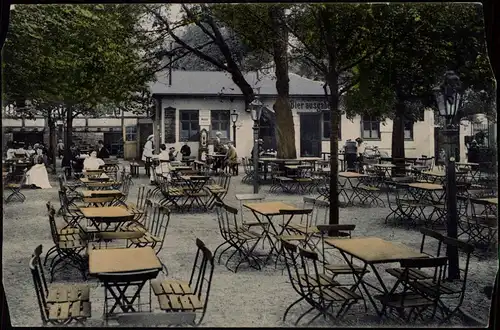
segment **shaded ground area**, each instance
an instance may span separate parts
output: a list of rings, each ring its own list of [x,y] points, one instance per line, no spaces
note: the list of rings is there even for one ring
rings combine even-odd
[[[287,306],[298,298],[290,283],[286,273],[269,265],[261,271],[243,267],[235,275],[223,265],[216,265],[208,309],[202,325],[216,327],[230,326],[241,327],[271,327],[292,326],[298,316],[310,307],[305,303],[296,305],[290,312],[285,323],[281,319]],[[37,245],[42,243],[46,252],[52,245],[45,204],[48,200],[59,206],[56,181],[51,190],[25,190],[26,202],[22,204],[12,203],[4,206],[3,261],[3,278],[13,326],[40,326],[41,322],[31,275],[28,266],[29,258]],[[191,214],[172,214],[165,244],[159,256],[169,269],[170,277],[188,280],[195,254],[195,238],[201,238],[212,251],[221,243],[215,212]],[[416,230],[394,227],[383,223],[389,210],[385,208],[374,208],[350,207],[340,209],[340,223],[356,224],[353,237],[375,236],[404,243],[416,249],[420,246],[421,234]],[[464,304],[464,309],[475,317],[487,321],[491,303],[482,291],[484,286],[493,284],[497,266],[497,258],[481,259],[473,256],[469,276],[468,292]],[[362,303],[357,303],[343,319],[333,321],[320,318],[311,326],[399,326],[400,322],[393,319],[378,320],[370,306],[367,313]],[[91,280],[92,319],[87,322],[87,326],[100,326],[102,321],[104,290],[96,280]],[[241,176],[232,178],[230,190],[226,198],[226,203],[240,207],[234,197],[235,193],[251,193],[253,187],[241,184]],[[302,195],[273,195],[269,194],[266,199],[283,201],[298,206],[302,206]],[[135,179],[128,200],[135,202],[139,185],[149,183],[144,176],[140,179]],[[68,272],[65,276],[58,276],[56,281],[82,281],[77,273]],[[143,326],[163,325],[152,317]],[[460,319],[455,318],[450,324],[454,326],[464,325]],[[381,269],[380,273],[391,284],[395,282]],[[157,302],[153,297],[153,307],[156,313],[161,313]],[[244,212],[245,219],[252,220],[250,212]],[[423,323],[411,323],[417,327]],[[305,317],[303,321],[308,322],[310,317]],[[267,186],[262,191],[267,194]],[[388,268],[396,265],[383,265]]]

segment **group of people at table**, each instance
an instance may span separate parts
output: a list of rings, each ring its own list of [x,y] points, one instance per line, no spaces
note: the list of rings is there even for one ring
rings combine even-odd
[[[168,148],[165,144],[160,144],[159,152],[156,156],[154,153],[154,136],[150,135],[145,143],[142,155],[142,161],[147,162],[153,159],[159,160],[160,164],[155,167],[154,170],[156,174],[160,174],[170,181],[171,162],[177,161],[177,157],[179,153],[173,146]],[[222,132],[216,132],[216,136],[214,140],[214,153],[219,155],[224,154],[225,158],[215,158],[212,163],[212,169],[216,172],[221,169],[232,164],[236,164],[238,156],[235,147],[231,141],[227,142],[227,144],[223,144],[221,140]],[[191,155],[191,149],[186,140],[180,150],[180,154],[182,155],[182,160],[188,159]],[[150,177],[152,183],[154,180],[153,172],[151,172]]]
[[[46,147],[42,143],[38,143],[33,146],[29,145],[26,149],[20,144],[11,143],[6,153],[6,159],[10,161],[14,161],[33,164],[26,173],[26,178],[25,185],[40,189],[48,189],[52,188],[48,177],[47,166],[51,163],[52,159]],[[74,143],[70,148],[70,153],[64,155],[62,161],[62,168],[66,167],[70,172],[72,167],[75,172],[80,172],[85,169],[94,170],[105,164],[104,159],[109,158],[109,152],[105,147],[103,141],[99,140],[97,148],[97,151],[92,151],[90,155],[81,153]],[[57,146],[58,151],[64,149],[61,139]],[[67,175],[72,173],[66,173]]]

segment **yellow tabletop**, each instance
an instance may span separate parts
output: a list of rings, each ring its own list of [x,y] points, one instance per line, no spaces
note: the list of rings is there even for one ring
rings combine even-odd
[[[104,249],[89,250],[89,270],[90,274],[128,272],[145,270],[158,269],[162,268],[161,264],[153,249],[150,247],[145,247],[141,248]]]
[[[429,176],[442,177],[442,178],[446,177],[446,173],[445,172],[429,171],[425,171],[423,172],[422,173],[422,174],[429,175]]]
[[[242,205],[247,208],[259,214],[266,216],[272,216],[279,215],[281,210],[298,210],[298,208],[288,204],[281,202],[278,201],[274,202],[252,203],[246,203]]]
[[[120,196],[124,194],[119,190],[113,189],[111,190],[85,190],[81,192],[82,196],[85,197],[99,197],[116,196]]]
[[[425,190],[444,190],[444,187],[441,185],[440,184],[428,183],[416,182],[418,183],[411,183],[407,185],[410,187]]]
[[[346,178],[357,178],[366,177],[366,175],[364,174],[353,172],[341,172],[337,174],[339,175],[338,176]]]
[[[394,168],[397,166],[393,164],[375,164],[372,166],[380,168]]]
[[[418,251],[408,247],[401,243],[388,241],[375,237],[367,237],[363,238],[341,239],[330,238],[325,240],[325,243],[334,247],[363,261],[371,264],[397,262],[404,259],[417,258],[423,258],[428,256]]]
[[[112,206],[108,207],[86,207],[80,208],[80,210],[84,216],[84,217],[89,218],[106,218],[123,217],[134,216],[127,209],[119,206]]]
[[[484,201],[491,204],[497,205],[498,203],[498,199],[497,197],[495,198],[482,198],[478,200]]]

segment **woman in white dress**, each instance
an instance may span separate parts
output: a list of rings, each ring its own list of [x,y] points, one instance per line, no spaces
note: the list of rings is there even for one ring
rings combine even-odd
[[[165,144],[161,144],[160,147],[160,152],[157,158],[160,162],[159,166],[156,166],[155,170],[156,174],[161,174],[170,182],[171,178],[170,177],[170,168],[171,170],[169,159],[169,152],[168,152]],[[150,177],[151,182],[154,182],[154,179],[152,171]]]
[[[27,171],[26,176],[26,185],[33,186],[43,189],[48,189],[52,188],[49,181],[47,171],[42,157],[39,156],[35,158],[36,164],[31,167],[29,171]]]
[[[105,163],[102,159],[98,158],[97,157],[97,153],[98,152],[94,151],[89,155],[91,156],[84,159],[83,166],[84,170],[95,170],[99,169],[100,166],[105,165]]]

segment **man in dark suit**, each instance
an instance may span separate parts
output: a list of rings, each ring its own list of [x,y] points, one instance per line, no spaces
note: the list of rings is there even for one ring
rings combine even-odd
[[[110,157],[109,151],[108,151],[104,145],[104,142],[101,140],[99,140],[98,143],[98,147],[97,158],[104,159],[106,159]]]

